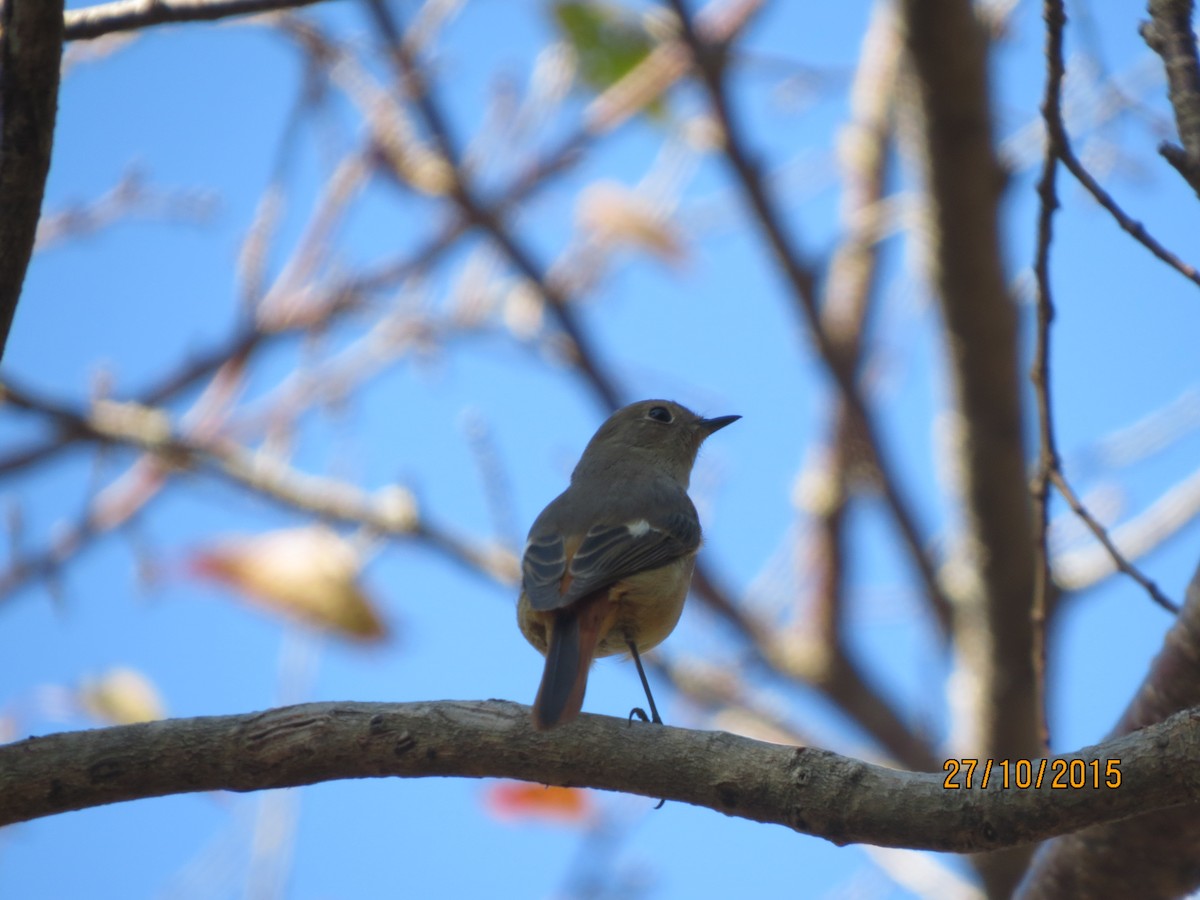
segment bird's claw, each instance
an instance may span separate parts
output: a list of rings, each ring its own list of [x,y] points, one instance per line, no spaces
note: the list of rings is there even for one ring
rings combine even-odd
[[[658,715],[655,709],[653,717],[649,716],[642,707],[636,707],[631,710],[628,719],[631,724],[635,717],[640,721],[646,723],[651,723],[660,725],[664,724],[662,720]]]

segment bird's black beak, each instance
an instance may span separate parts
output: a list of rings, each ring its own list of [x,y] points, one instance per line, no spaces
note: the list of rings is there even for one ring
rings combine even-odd
[[[719,430],[735,422],[741,418],[739,414],[718,417],[701,419],[699,423],[700,428],[706,437]]]

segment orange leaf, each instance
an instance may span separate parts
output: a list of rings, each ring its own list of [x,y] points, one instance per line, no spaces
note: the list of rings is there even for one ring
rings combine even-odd
[[[551,820],[564,823],[580,823],[590,819],[593,809],[593,804],[590,794],[580,789],[555,786],[545,786],[531,783],[502,781],[489,784],[485,790],[484,805],[495,818],[507,821],[536,818]]]

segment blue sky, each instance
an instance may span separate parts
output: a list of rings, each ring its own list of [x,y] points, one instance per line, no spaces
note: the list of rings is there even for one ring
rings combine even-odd
[[[306,700],[533,699],[542,662],[515,629],[512,593],[402,542],[382,550],[365,575],[397,638],[369,651],[284,624],[178,572],[190,549],[217,537],[301,525],[305,519],[198,474],[165,491],[126,535],[101,539],[63,573],[57,599],[40,583],[0,600],[0,710],[25,736],[91,724],[58,708],[52,692],[114,665],[134,666],[155,682],[173,716],[233,713]],[[135,164],[155,188],[200,190],[216,199],[213,216],[193,225],[132,216],[97,234],[44,249],[33,260],[2,372],[81,406],[100,371],[126,397],[229,333],[237,320],[236,253],[274,168],[302,68],[291,45],[262,27],[201,24],[154,30],[107,58],[79,64],[64,79],[46,210],[99,197]],[[273,897],[267,883],[289,898],[555,895],[589,850],[578,828],[497,821],[485,810],[479,781],[428,779],[327,784],[283,794],[172,797],[58,816],[0,831],[0,893],[16,897]],[[711,415],[743,415],[707,445],[693,482],[711,565],[761,609],[788,609],[796,578],[786,561],[797,516],[790,493],[827,408],[827,387],[768,257],[757,245],[718,159],[702,159],[680,199],[690,256],[678,270],[641,257],[629,259],[588,296],[579,312],[627,400],[667,395]],[[387,368],[346,409],[308,414],[294,441],[294,466],[378,487],[397,481],[412,487],[429,517],[477,540],[515,540],[562,486],[579,451],[606,413],[576,375],[503,337],[480,335]],[[1153,261],[1065,176],[1053,266],[1058,305],[1053,372],[1059,442],[1080,489],[1114,491],[1127,518],[1195,469],[1199,445],[1194,431],[1136,464],[1116,469],[1092,452],[1099,440],[1198,388],[1195,342],[1200,315],[1196,287]],[[747,135],[771,168],[789,220],[814,258],[829,253],[838,235],[831,154],[869,5],[775,3],[752,27],[735,85]],[[603,871],[658,898],[804,891],[807,897],[905,897],[866,852],[672,803],[656,813],[644,799],[604,794],[596,800],[620,836],[598,857]],[[872,403],[919,519],[931,535],[945,527],[948,502],[934,462],[937,418],[947,403],[935,307],[915,268],[912,241],[889,239],[872,353]],[[1155,652],[1170,619],[1128,581],[1115,579],[1072,600],[1050,645],[1052,744],[1062,751],[1099,740],[1119,715]],[[944,737],[945,663],[925,622],[889,521],[872,503],[858,506],[850,634],[854,653],[913,721]],[[461,145],[475,132],[501,75],[521,89],[551,31],[540,4],[468,3],[439,43],[439,82]],[[1099,124],[1080,122],[1080,149],[1131,213],[1185,257],[1195,249],[1196,203],[1152,148],[1162,136],[1151,117],[1129,114]],[[545,265],[566,245],[578,191],[600,178],[634,184],[653,168],[664,132],[643,121],[605,139],[598,154],[539,193],[514,223]],[[346,224],[337,251],[345,266],[388,258],[414,242],[441,214],[429,200],[377,183]],[[2,503],[21,505],[28,547],[37,547],[82,508],[95,481],[91,447],[0,485]],[[1040,9],[1026,2],[1015,10],[995,66],[999,136],[1012,137],[1035,118],[1042,84]],[[310,117],[287,165],[288,203],[271,264],[277,267],[298,236],[335,151],[351,147],[354,121],[337,105],[326,132]],[[1135,29],[1141,11],[1103,1],[1091,7],[1096,43],[1069,42],[1123,79],[1148,61]],[[766,696],[802,729],[849,753],[865,739],[810,693],[766,684]],[[1004,222],[1010,273],[1020,285],[1033,258],[1034,171],[1015,170]],[[729,664],[736,651],[714,618],[694,603],[663,650],[673,659]],[[250,395],[264,392],[295,364],[335,349],[365,327],[352,316],[315,346],[285,339],[257,360]],[[467,436],[470,421],[485,422],[511,498],[510,531],[496,531]],[[1144,560],[1147,572],[1178,600],[1196,564],[1200,530],[1193,523]],[[633,667],[605,660],[591,678],[585,710],[621,715],[641,696]],[[363,7],[340,2],[305,13],[365,41]],[[711,727],[702,712],[660,688],[659,706],[671,724]],[[42,433],[32,418],[0,417],[0,449]],[[429,274],[419,296],[437,309],[457,271],[448,265]],[[154,557],[167,574],[150,590],[137,583],[133,545]],[[285,821],[280,855],[250,858],[270,821]],[[824,76],[808,95],[778,88],[782,76],[812,69]],[[1165,116],[1160,80],[1134,88],[1152,114]],[[114,451],[101,470],[106,481],[131,457]],[[901,158],[901,179],[911,187],[911,161]]]

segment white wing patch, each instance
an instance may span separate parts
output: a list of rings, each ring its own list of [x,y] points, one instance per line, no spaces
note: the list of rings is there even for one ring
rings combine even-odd
[[[647,534],[651,529],[651,524],[645,519],[639,519],[635,521],[627,523],[626,528],[632,537],[639,538]]]

